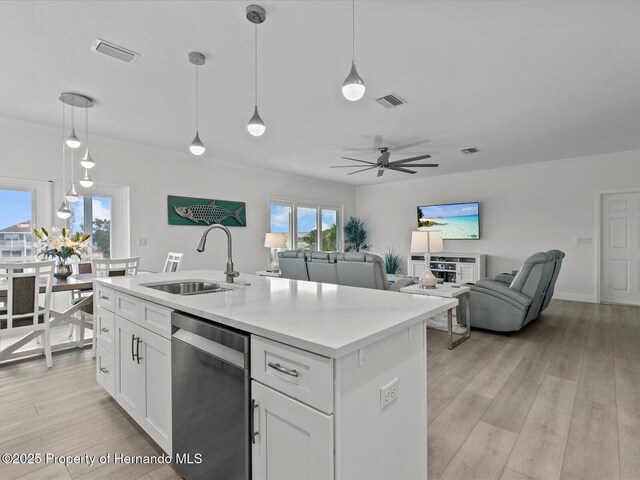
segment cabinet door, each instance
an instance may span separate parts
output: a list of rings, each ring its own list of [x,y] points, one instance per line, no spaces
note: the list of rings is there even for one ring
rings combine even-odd
[[[116,364],[116,378],[115,397],[118,402],[136,421],[140,422],[139,417],[144,401],[145,396],[143,376],[144,373],[142,365],[138,363],[134,357],[137,347],[137,340],[140,334],[140,327],[131,322],[120,317],[116,316],[116,352],[115,356]]]
[[[255,404],[253,415],[255,438],[252,447],[252,468],[254,480],[270,480],[293,479],[299,480],[316,479],[329,480],[333,478],[333,418],[252,380],[252,397]]]
[[[167,453],[171,455],[171,342],[160,336],[141,327],[140,332],[142,342],[140,346],[140,364],[144,371],[144,380],[143,387],[146,392],[144,406],[141,412],[140,420],[144,429]]]
[[[458,267],[457,283],[475,283],[476,279],[476,268],[475,264],[459,264]]]

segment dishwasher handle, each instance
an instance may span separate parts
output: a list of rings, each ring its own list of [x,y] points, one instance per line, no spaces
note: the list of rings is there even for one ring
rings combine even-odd
[[[178,329],[172,334],[172,339],[179,340],[193,347],[232,365],[245,370],[245,354],[204,337],[198,335],[184,329]]]

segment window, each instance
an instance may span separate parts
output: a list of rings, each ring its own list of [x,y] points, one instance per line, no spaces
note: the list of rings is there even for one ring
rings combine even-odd
[[[88,254],[88,258],[110,258],[111,254],[112,237],[111,232],[111,208],[112,200],[110,197],[98,196],[80,196],[79,202],[70,203],[71,215],[68,221],[69,228],[71,232],[79,231],[91,234],[91,248]]]
[[[269,207],[269,223],[271,232],[285,232],[286,248],[307,251],[340,251],[342,247],[342,224],[342,207],[333,207],[311,204],[307,202],[299,204],[293,201],[271,201]]]
[[[34,206],[34,193],[30,190],[24,190],[0,188],[0,257],[23,257],[32,255],[32,245],[33,239],[32,235],[33,227],[32,229]]]

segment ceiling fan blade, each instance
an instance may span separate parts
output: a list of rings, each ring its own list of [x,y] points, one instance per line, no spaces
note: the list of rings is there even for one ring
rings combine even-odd
[[[404,166],[412,168],[415,167],[437,167],[440,165],[438,164],[403,164]],[[390,166],[394,167],[394,163],[391,163]]]
[[[377,175],[377,177],[379,177],[383,176],[384,172],[384,169],[379,169]]]
[[[340,166],[331,166],[328,168],[362,168],[362,165],[342,165]]]
[[[413,161],[431,158],[431,155],[427,154],[423,155],[422,155],[394,161],[389,163],[394,164],[401,164]]]
[[[397,145],[391,144],[389,146],[390,150],[396,151],[418,146],[432,141],[429,139],[425,139],[425,140],[421,140],[401,145]]]
[[[375,166],[365,168],[360,170],[348,173],[347,175],[351,175],[362,172],[376,168],[378,167],[374,165]]]
[[[389,166],[388,169],[405,173],[414,174],[418,172],[414,171],[404,168],[399,167]]]
[[[355,161],[372,165],[375,165],[375,163],[373,162],[361,160],[353,158],[347,157],[340,157],[343,159],[354,161]]]

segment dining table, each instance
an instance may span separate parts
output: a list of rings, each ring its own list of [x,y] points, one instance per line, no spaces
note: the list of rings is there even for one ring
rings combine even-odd
[[[73,316],[85,306],[90,305],[93,301],[93,276],[90,272],[85,274],[73,274],[65,279],[53,277],[52,282],[52,293],[59,292],[64,292],[79,291],[83,293],[78,302],[73,303],[66,309],[60,312],[51,311],[51,316],[49,320],[50,329],[64,321],[80,325],[81,320]],[[25,335],[17,341],[6,348],[0,351],[0,362],[23,357],[36,353],[37,349],[16,353],[16,351],[41,335],[42,331],[33,331]],[[53,351],[68,348],[74,344],[80,347],[85,346],[79,341],[73,341],[51,346]],[[7,296],[7,286],[6,281],[0,281],[0,299]],[[44,283],[40,288],[41,293],[45,293],[46,286]]]

